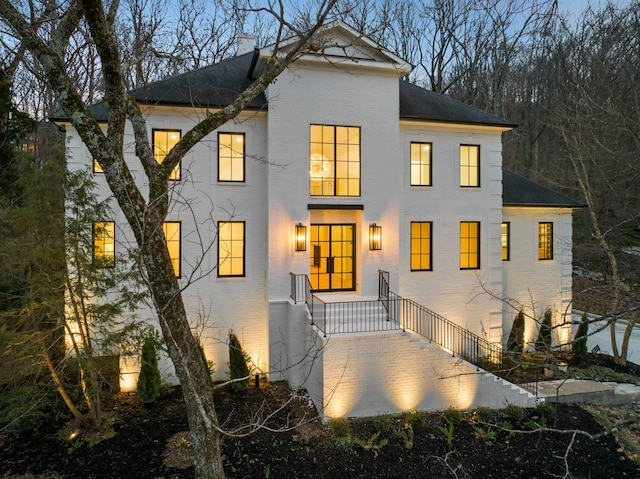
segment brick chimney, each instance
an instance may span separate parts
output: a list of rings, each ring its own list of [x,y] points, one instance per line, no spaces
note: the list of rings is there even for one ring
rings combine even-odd
[[[251,52],[255,49],[255,36],[244,33],[241,33],[237,39],[237,51],[236,56]]]

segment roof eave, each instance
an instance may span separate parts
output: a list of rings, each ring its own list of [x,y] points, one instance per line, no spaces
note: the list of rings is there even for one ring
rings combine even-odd
[[[502,123],[498,122],[479,122],[467,121],[469,122],[451,120],[433,119],[412,116],[408,116],[400,116],[400,121],[421,122],[426,122],[447,125],[464,125],[468,126],[472,125],[484,127],[500,128],[506,131],[516,128],[518,125],[513,123],[507,122]]]
[[[574,209],[578,209],[587,208],[587,205],[583,204],[571,204],[573,205],[565,204],[545,204],[539,203],[541,204],[535,203],[503,203],[503,207],[508,207],[527,208],[525,207],[534,208],[551,208]]]

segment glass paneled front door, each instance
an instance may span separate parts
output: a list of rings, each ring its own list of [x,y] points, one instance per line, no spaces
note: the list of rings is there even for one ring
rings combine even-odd
[[[310,279],[312,289],[322,291],[355,290],[355,224],[311,224],[310,229]]]

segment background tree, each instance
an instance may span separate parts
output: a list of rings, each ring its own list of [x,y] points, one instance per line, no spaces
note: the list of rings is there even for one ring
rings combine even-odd
[[[8,0],[0,0],[0,18],[37,61],[40,74],[55,94],[89,152],[99,162],[108,184],[130,226],[139,248],[140,262],[147,277],[153,278],[149,288],[170,357],[182,386],[193,441],[195,472],[197,478],[224,478],[220,449],[220,427],[216,413],[209,376],[186,315],[181,289],[175,276],[167,248],[162,227],[169,207],[169,175],[185,154],[208,134],[238,115],[252,99],[261,93],[306,47],[315,33],[327,19],[336,0],[320,1],[315,11],[306,16],[309,20],[302,29],[286,19],[282,3],[279,10],[269,10],[279,23],[274,52],[259,77],[228,106],[205,117],[183,136],[160,164],[156,162],[149,141],[143,109],[127,96],[122,53],[114,27],[120,3],[114,2],[106,5],[98,0],[84,0],[56,5],[51,16],[60,19],[58,24],[49,25],[45,36],[42,28],[31,23],[30,11],[22,11]],[[105,131],[93,117],[68,67],[65,57],[73,49],[72,38],[84,26],[100,61],[102,82],[104,86],[104,103],[109,113],[108,127]],[[143,167],[148,196],[143,195],[124,158],[124,132],[126,120],[132,124],[136,154]],[[277,49],[284,34],[297,36],[284,54]]]
[[[96,428],[101,425],[101,387],[99,379],[99,357],[114,356],[137,351],[144,325],[132,315],[139,304],[146,299],[146,292],[142,290],[138,272],[130,264],[135,262],[135,252],[131,252],[129,260],[100,255],[96,253],[95,236],[110,235],[102,221],[113,216],[108,200],[99,200],[94,193],[95,184],[90,173],[84,171],[68,172],[65,191],[65,262],[66,266],[65,283],[66,314],[63,322],[65,337],[73,357],[73,362],[78,370],[78,382],[82,395],[83,408],[78,407],[62,380],[59,370],[67,365],[65,360],[57,366],[50,360],[48,351],[44,350],[42,354],[59,391],[68,407],[77,419],[88,421],[91,427]],[[124,316],[129,316],[126,322],[120,319]]]
[[[47,134],[47,128],[40,128],[42,134],[38,135],[38,124],[13,104],[10,75],[0,68],[0,355],[2,363],[0,370],[0,422],[10,428],[20,428],[31,424],[47,414],[57,414],[55,395],[40,357],[41,343],[46,346],[56,361],[64,355],[64,344],[60,340],[58,328],[63,312],[64,257],[63,236],[63,205],[64,151],[59,145],[50,149],[40,139]]]

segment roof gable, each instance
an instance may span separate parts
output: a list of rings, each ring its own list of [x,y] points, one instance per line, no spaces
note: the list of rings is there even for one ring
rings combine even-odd
[[[301,56],[302,60],[314,61],[335,64],[348,64],[373,67],[390,69],[396,72],[399,77],[411,71],[412,67],[409,63],[366,36],[341,21],[336,21],[325,25],[315,34],[308,49]],[[284,55],[296,41],[298,37],[292,37],[281,42],[278,47]],[[270,58],[276,45],[271,44],[259,50],[261,59]]]

